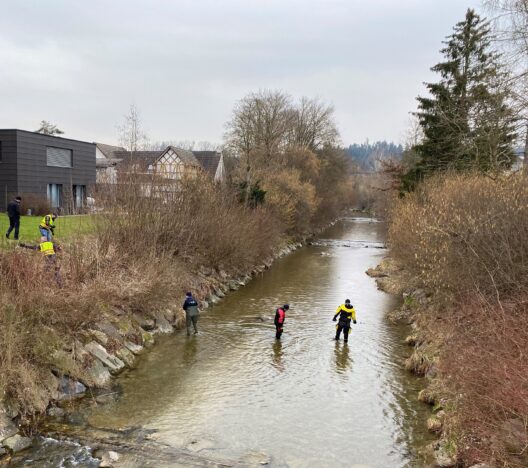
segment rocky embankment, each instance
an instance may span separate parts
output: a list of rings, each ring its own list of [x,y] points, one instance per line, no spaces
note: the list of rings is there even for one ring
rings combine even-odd
[[[377,267],[366,270],[368,275],[375,278],[379,289],[391,294],[401,297],[401,305],[390,313],[388,319],[395,323],[403,323],[410,326],[411,332],[405,339],[406,344],[412,348],[412,352],[405,362],[406,369],[416,375],[426,380],[426,387],[417,395],[417,399],[423,403],[431,406],[431,415],[426,422],[427,429],[438,436],[437,440],[424,449],[424,459],[432,461],[432,465],[438,467],[452,467],[457,466],[457,450],[446,429],[449,419],[454,416],[450,402],[446,397],[442,377],[438,371],[439,357],[443,339],[431,326],[430,316],[436,316],[437,306],[433,297],[425,290],[409,286],[417,282],[390,257],[386,257]],[[490,468],[481,463],[471,468]]]
[[[185,319],[179,298],[177,303],[163,310],[149,311],[138,311],[129,306],[127,310],[115,307],[105,313],[95,323],[88,323],[72,342],[66,338],[64,343],[49,356],[50,371],[46,379],[41,382],[42,394],[41,406],[47,415],[60,418],[64,413],[63,407],[72,400],[81,398],[100,389],[110,388],[114,377],[127,369],[133,369],[137,358],[147,348],[154,345],[157,335],[170,334],[175,330],[184,326]],[[203,268],[193,274],[194,281],[189,286],[199,301],[203,310],[212,306],[227,294],[247,284],[252,278],[270,267],[275,260],[284,256],[301,247],[302,243],[293,243],[277,250],[274,255],[263,263],[242,274],[230,274],[226,271]],[[14,404],[4,397],[0,395],[0,457],[14,454],[30,447],[34,440],[29,436],[32,422],[44,415],[20,415]]]

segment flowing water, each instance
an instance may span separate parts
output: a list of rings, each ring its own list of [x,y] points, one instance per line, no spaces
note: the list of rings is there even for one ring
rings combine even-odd
[[[315,245],[305,247],[278,261],[266,272],[201,315],[198,335],[189,337],[182,331],[160,339],[154,348],[142,356],[136,369],[118,377],[119,397],[105,404],[85,404],[82,414],[88,426],[113,431],[139,426],[150,435],[149,439],[171,447],[184,448],[201,456],[227,460],[248,460],[247,453],[258,454],[256,459],[270,457],[272,466],[311,467],[348,467],[356,465],[375,467],[421,466],[416,452],[429,438],[423,427],[427,411],[416,399],[421,382],[403,370],[402,362],[410,351],[403,343],[406,330],[387,321],[386,313],[396,306],[393,297],[377,290],[375,282],[364,271],[378,264],[385,254],[383,224],[366,218],[349,218],[329,229]],[[348,345],[334,340],[335,324],[331,320],[336,309],[348,297],[357,311],[357,325],[353,325]],[[275,341],[273,321],[275,307],[288,302],[290,307],[281,341]],[[40,452],[51,449],[39,447]]]

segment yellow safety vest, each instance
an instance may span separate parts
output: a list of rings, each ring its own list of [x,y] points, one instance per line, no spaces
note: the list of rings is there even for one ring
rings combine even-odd
[[[52,215],[50,214],[43,217],[40,223],[40,227],[44,228],[45,229],[53,228],[55,227]]]
[[[53,242],[47,241],[46,242],[42,242],[39,246],[40,252],[42,252],[44,256],[48,256],[55,255],[54,245]]]

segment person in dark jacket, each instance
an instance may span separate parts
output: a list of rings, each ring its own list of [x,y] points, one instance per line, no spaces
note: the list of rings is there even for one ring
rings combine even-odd
[[[9,219],[10,225],[6,233],[6,238],[10,239],[9,238],[10,234],[14,229],[14,239],[18,240],[19,236],[20,218],[21,213],[20,208],[22,198],[18,196],[8,203],[7,210],[8,217]]]
[[[187,292],[185,300],[182,307],[186,314],[186,322],[187,336],[190,336],[191,323],[194,329],[194,333],[196,334],[198,333],[197,324],[199,317],[199,312],[198,303],[193,297],[191,292]]]
[[[280,339],[283,332],[283,326],[285,321],[286,315],[286,311],[290,310],[289,309],[289,306],[290,305],[286,304],[281,307],[277,308],[276,311],[274,322],[276,329],[276,339]]]

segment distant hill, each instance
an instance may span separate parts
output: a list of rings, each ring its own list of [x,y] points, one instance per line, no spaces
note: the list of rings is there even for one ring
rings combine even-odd
[[[368,171],[375,171],[381,169],[381,161],[391,159],[401,160],[403,149],[402,145],[391,142],[383,141],[378,141],[371,144],[367,139],[366,143],[349,145],[345,150],[346,154],[357,164],[359,168]]]

